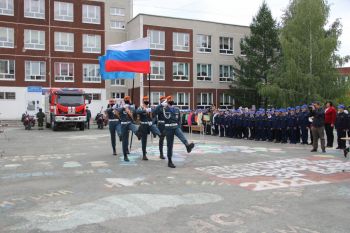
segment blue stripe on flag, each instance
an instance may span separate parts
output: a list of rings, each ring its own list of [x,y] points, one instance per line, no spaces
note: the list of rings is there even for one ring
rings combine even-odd
[[[116,79],[132,79],[135,77],[135,73],[131,72],[106,72],[105,70],[105,66],[106,56],[100,56],[99,58],[100,70],[100,74],[103,80]]]
[[[126,62],[131,62],[146,61],[150,61],[150,51],[149,49],[146,49],[142,50],[130,50],[126,51],[114,50],[107,50],[106,57],[107,60],[114,60]]]

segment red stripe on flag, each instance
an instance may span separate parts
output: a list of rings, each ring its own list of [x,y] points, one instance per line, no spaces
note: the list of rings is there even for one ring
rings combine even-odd
[[[150,61],[134,62],[125,62],[113,60],[106,60],[105,65],[105,70],[108,72],[115,72],[122,71],[126,72],[145,73],[150,73]]]

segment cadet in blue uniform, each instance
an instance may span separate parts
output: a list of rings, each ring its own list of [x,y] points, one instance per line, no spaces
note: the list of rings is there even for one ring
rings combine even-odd
[[[223,137],[224,137],[225,131],[225,118],[224,111],[220,111],[219,120],[219,127],[220,135],[218,136]]]
[[[255,138],[255,118],[254,113],[255,115],[254,111],[250,111],[249,114],[250,112],[249,119],[249,129],[250,133],[249,140],[254,140]]]
[[[287,143],[287,113],[285,109],[282,109],[282,114],[280,120],[281,136],[281,142],[283,143]]]
[[[274,141],[273,140],[273,126],[272,128],[273,122],[273,118],[272,113],[271,111],[267,111],[267,114],[265,127],[267,136],[267,140],[270,142]]]
[[[296,136],[297,126],[296,122],[295,109],[293,108],[290,109],[290,114],[288,115],[286,119],[287,119],[287,127],[289,139],[291,144],[296,144]]]
[[[308,110],[307,105],[303,105],[301,108],[302,111],[300,113],[298,117],[299,127],[300,125],[301,134],[302,144],[307,145],[308,143],[308,129],[310,126],[309,118],[309,114]]]
[[[135,107],[131,104],[131,100],[129,96],[124,96],[124,101],[125,105],[117,110],[119,114],[120,122],[121,126],[122,144],[122,148],[124,157],[124,161],[128,162],[129,160],[127,155],[128,151],[129,135],[129,130],[131,130],[140,140],[140,135],[138,131],[138,127],[134,124],[133,114],[135,111]]]
[[[160,157],[161,159],[165,159],[163,151],[164,140],[165,136],[165,118],[163,112],[163,107],[164,106],[160,105],[154,110],[154,117],[155,117],[157,122],[157,126],[161,134],[161,135],[159,138],[159,145]],[[160,103],[164,103],[162,102],[166,100],[166,98],[165,96],[161,96],[160,99]]]
[[[249,117],[248,112],[244,112],[242,116],[242,129],[243,137],[244,139],[248,139],[249,135]]]
[[[163,103],[163,114],[165,118],[165,128],[167,143],[167,151],[168,163],[168,167],[173,168],[177,167],[173,164],[172,160],[173,148],[174,138],[175,134],[179,137],[183,137],[186,142],[185,144],[186,144],[187,151],[189,154],[194,147],[194,144],[192,143],[189,144],[187,140],[183,134],[180,128],[180,113],[179,109],[173,106],[174,105],[174,101],[173,101],[171,96],[167,96],[167,103]]]
[[[142,160],[148,160],[147,155],[146,157],[147,152],[146,149],[148,135],[151,131],[153,135],[157,135],[158,137],[162,136],[159,130],[155,125],[153,122],[152,111],[150,107],[149,109],[149,100],[148,96],[144,96],[143,99],[143,103],[136,111],[140,118],[139,134],[141,135],[141,139],[143,156]]]
[[[349,119],[347,115],[344,111],[345,107],[344,105],[339,105],[338,108],[338,112],[336,118],[335,127],[337,131],[337,137],[338,147],[335,149],[345,149],[346,147],[346,141],[341,139],[341,138],[346,137],[346,131],[348,127],[348,123]]]
[[[110,135],[111,137],[111,142],[113,153],[113,155],[117,156],[116,149],[116,130],[118,134],[118,136],[121,136],[120,122],[119,121],[117,112],[115,110],[115,102],[112,98],[110,101],[109,99],[109,103],[105,112],[108,118]]]
[[[301,131],[300,133],[301,129],[300,128],[299,117],[301,114],[301,108],[300,106],[296,106],[295,108],[296,124],[297,125],[296,128],[296,142],[299,143],[300,143],[301,137]]]
[[[280,129],[281,121],[281,110],[279,109],[277,110],[276,111],[275,121],[273,122],[273,126],[275,133],[275,143],[280,143],[281,141],[281,127]]]

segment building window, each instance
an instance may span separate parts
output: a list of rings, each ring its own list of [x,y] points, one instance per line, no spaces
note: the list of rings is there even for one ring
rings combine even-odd
[[[123,99],[125,97],[125,93],[123,92],[112,92],[111,94],[111,98],[116,99]]]
[[[110,9],[110,15],[113,16],[125,16],[125,10],[124,8],[112,7]]]
[[[72,33],[59,32],[55,32],[54,37],[55,35],[55,51],[59,51],[74,52],[74,34]]]
[[[164,50],[165,46],[165,33],[164,31],[152,30],[148,30],[147,32],[147,36],[150,37],[150,47],[151,49],[160,50]]]
[[[189,79],[189,64],[187,63],[182,63],[174,62],[173,65],[173,80],[180,81],[188,81]]]
[[[231,37],[220,37],[220,53],[223,54],[233,54],[233,38]]]
[[[101,53],[101,36],[99,35],[92,35],[84,34],[83,37],[83,52],[86,53]]]
[[[74,3],[54,1],[54,19],[57,21],[65,21],[72,22],[74,21],[73,4]]]
[[[74,82],[74,64],[72,63],[66,63],[56,62],[54,67],[55,77],[55,81],[58,82]]]
[[[0,60],[0,80],[15,80],[15,61],[13,60]]]
[[[87,93],[89,99],[92,100],[101,100],[101,94],[99,93]]]
[[[110,24],[111,29],[125,29],[125,22],[123,21],[112,20],[111,19]]]
[[[173,50],[176,51],[189,51],[189,34],[187,33],[182,33],[174,32],[173,35]]]
[[[100,10],[100,6],[90,5],[83,5],[83,23],[100,24],[101,16]]]
[[[7,48],[14,48],[14,30],[13,28],[1,27],[0,28],[0,47]]]
[[[100,69],[98,64],[83,64],[83,83],[101,83]]]
[[[151,61],[151,75],[150,73],[151,80],[165,80],[165,63],[161,61]],[[147,78],[148,80],[148,77]]]
[[[228,108],[232,106],[232,97],[229,95],[225,93],[224,92],[221,96],[220,94],[220,107],[223,108]]]
[[[220,71],[219,80],[221,82],[229,82],[233,81],[234,77],[234,70],[232,65],[220,65],[219,67]]]
[[[211,93],[201,93],[197,95],[197,107],[202,108],[210,107],[211,104],[212,106],[213,100],[213,94]]]
[[[163,92],[151,92],[150,99],[150,104],[153,105],[159,105],[160,103],[160,98],[161,96],[165,96],[165,93]]]
[[[0,92],[0,100],[5,100],[3,99],[10,100],[15,100],[16,98],[16,93],[14,92]]]
[[[125,79],[112,79],[111,82],[111,86],[125,86]]]
[[[200,81],[211,81],[212,79],[212,73],[211,64],[197,64],[197,80]]]
[[[188,93],[178,92],[175,97],[174,100],[175,105],[179,107],[181,109],[189,109],[189,95]]]
[[[4,15],[13,16],[14,14],[14,7],[13,0],[0,0],[0,15]]]
[[[42,31],[25,29],[24,32],[24,48],[26,49],[41,50],[45,50],[45,31]]]
[[[41,19],[45,19],[45,0],[24,0],[24,17]]]
[[[211,36],[209,35],[197,35],[197,50],[198,52],[209,53],[211,52]]]
[[[246,50],[245,52],[242,48],[241,50],[241,56],[246,56]],[[241,37],[240,42],[241,40],[241,44],[245,44],[246,43],[243,37],[242,39]]]
[[[45,81],[46,79],[46,63],[43,61],[25,61],[25,81]]]

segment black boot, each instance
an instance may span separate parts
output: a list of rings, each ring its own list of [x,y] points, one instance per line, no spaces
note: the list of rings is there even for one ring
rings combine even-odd
[[[171,158],[168,162],[168,167],[172,168],[176,168],[176,166],[172,163]]]
[[[126,155],[124,155],[124,160],[125,162],[129,162],[128,156]]]
[[[160,154],[160,159],[165,159],[165,158],[162,152]]]
[[[143,158],[141,159],[147,161],[148,159],[145,152],[144,154],[143,152]]]
[[[190,153],[194,147],[194,143],[189,143],[191,144],[186,145],[187,152]]]
[[[116,156],[117,155],[116,150],[117,149],[113,148],[113,155]]]
[[[346,159],[349,151],[349,150],[347,147],[345,150],[344,148],[344,156]]]

